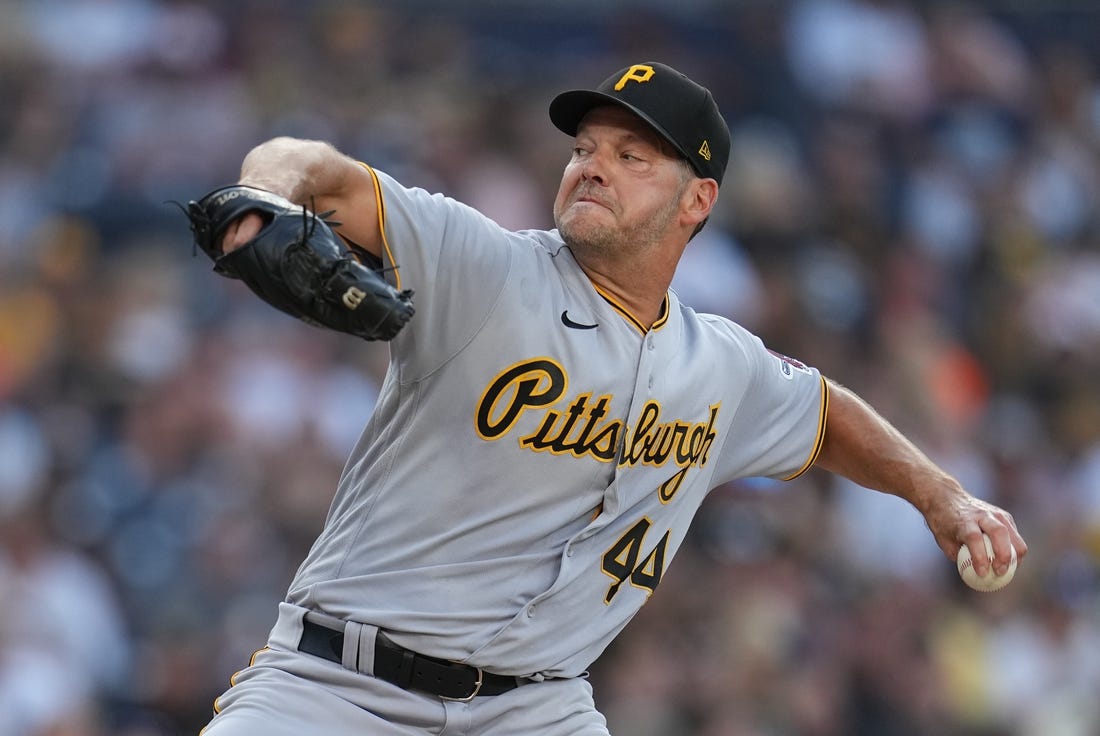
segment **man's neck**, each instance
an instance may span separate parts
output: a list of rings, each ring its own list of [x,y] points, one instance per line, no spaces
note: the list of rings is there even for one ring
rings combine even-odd
[[[596,288],[632,315],[638,323],[648,328],[662,316],[665,300],[675,268],[675,262],[661,263],[662,262],[644,264],[633,262],[626,264],[588,263],[578,258],[581,267]]]

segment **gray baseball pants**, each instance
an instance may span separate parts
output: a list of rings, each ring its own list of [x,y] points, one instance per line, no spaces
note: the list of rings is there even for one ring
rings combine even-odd
[[[256,654],[249,666],[232,677],[232,685],[215,703],[216,714],[200,736],[300,736],[319,733],[328,736],[517,736],[609,736],[605,719],[596,709],[589,683],[583,678],[557,679],[529,683],[499,695],[479,696],[467,702],[448,701],[429,694],[404,689],[374,676],[360,663],[372,661],[375,627],[351,624],[345,632],[344,665],[296,651],[302,632],[303,608],[283,603],[266,648]]]

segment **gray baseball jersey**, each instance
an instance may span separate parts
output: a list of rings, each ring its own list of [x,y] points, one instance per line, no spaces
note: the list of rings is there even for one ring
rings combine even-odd
[[[323,531],[289,587],[288,602],[384,628],[395,642],[420,653],[479,666],[496,673],[541,677],[575,676],[583,672],[655,591],[707,491],[740,476],[796,477],[813,463],[822,442],[828,393],[818,371],[768,351],[759,339],[726,318],[696,313],[668,293],[661,318],[648,329],[588,279],[556,231],[506,231],[482,214],[452,199],[403,186],[382,172],[369,169],[375,181],[391,280],[416,291],[416,316],[391,344],[391,365],[378,402],[343,474]]]

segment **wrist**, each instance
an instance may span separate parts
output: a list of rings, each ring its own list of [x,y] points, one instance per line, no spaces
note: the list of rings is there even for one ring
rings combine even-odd
[[[938,509],[953,505],[959,500],[969,495],[958,480],[937,468],[932,476],[914,481],[912,496],[909,500],[915,508],[926,517]]]

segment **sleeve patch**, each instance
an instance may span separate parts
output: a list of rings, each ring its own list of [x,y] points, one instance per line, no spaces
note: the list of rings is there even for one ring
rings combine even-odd
[[[788,380],[792,380],[794,376],[794,371],[798,371],[808,375],[812,375],[812,370],[806,365],[798,360],[769,349],[768,351],[778,362],[779,369],[784,378]]]

